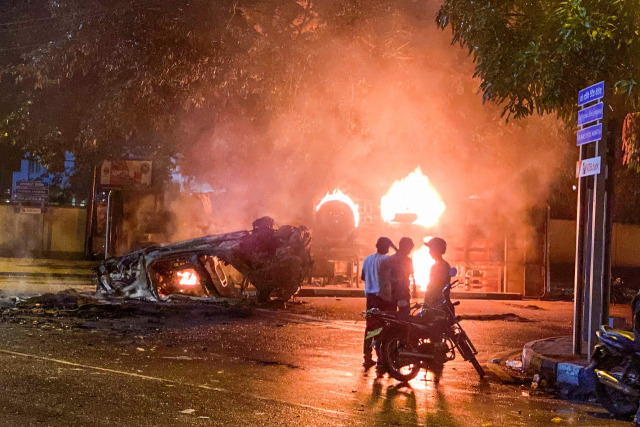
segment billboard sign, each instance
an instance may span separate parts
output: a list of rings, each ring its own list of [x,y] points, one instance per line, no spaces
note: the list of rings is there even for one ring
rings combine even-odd
[[[48,202],[49,192],[49,188],[48,184],[41,181],[29,181],[21,180],[16,182],[14,190],[12,194],[12,202],[21,203],[36,203],[43,204]]]
[[[113,161],[104,161],[101,167],[100,180],[100,184],[106,186],[122,187],[139,186],[150,186],[152,174],[152,161],[119,160]]]
[[[601,157],[597,156],[599,157],[589,158],[577,162],[577,177],[583,177],[595,175],[599,174],[601,170]]]

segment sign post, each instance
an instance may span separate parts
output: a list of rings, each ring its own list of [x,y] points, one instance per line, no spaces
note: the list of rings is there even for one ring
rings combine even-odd
[[[49,191],[48,184],[41,181],[29,181],[21,180],[16,182],[15,188],[12,197],[12,201],[16,203],[21,203],[44,204],[48,202]]]
[[[606,192],[607,168],[607,157],[606,124],[604,119],[605,103],[602,102],[605,92],[604,82],[600,82],[579,91],[578,104],[581,108],[578,114],[578,123],[579,129],[576,136],[576,143],[580,150],[580,157],[576,170],[578,180],[575,271],[573,341],[573,352],[578,355],[582,354],[583,338],[587,341],[587,351],[591,353],[597,341],[596,333],[601,325],[607,321],[609,297],[607,254],[607,205],[610,201]]]
[[[105,238],[105,260],[113,253],[117,238],[114,232],[117,228],[117,224],[121,221],[117,213],[123,210],[122,191],[129,189],[149,189],[152,184],[152,161],[148,160],[104,160],[98,170],[94,170],[94,188],[92,194],[94,198],[98,182],[101,191],[107,192]],[[93,212],[101,210],[95,208],[96,202],[92,199],[90,210],[91,214],[87,228],[91,234],[90,238],[93,239]],[[92,252],[90,239],[86,247]]]

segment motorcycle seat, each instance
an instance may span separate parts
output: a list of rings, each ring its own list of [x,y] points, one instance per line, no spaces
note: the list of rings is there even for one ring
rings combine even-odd
[[[604,325],[600,326],[600,333],[602,334],[602,338],[609,339],[617,342],[622,346],[626,346],[635,348],[637,345],[633,331],[629,331],[617,329],[614,329]]]

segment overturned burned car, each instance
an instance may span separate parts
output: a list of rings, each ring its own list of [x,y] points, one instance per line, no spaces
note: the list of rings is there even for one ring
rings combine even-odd
[[[303,281],[309,274],[312,263],[310,252],[311,235],[306,227],[285,225],[276,228],[274,220],[267,216],[254,221],[252,231],[240,231],[204,237],[161,246],[148,247],[126,255],[105,260],[95,268],[95,278],[97,291],[107,295],[162,301],[175,294],[205,297],[227,297],[243,295],[250,284],[256,289],[259,302],[274,299],[287,300],[297,292]]]

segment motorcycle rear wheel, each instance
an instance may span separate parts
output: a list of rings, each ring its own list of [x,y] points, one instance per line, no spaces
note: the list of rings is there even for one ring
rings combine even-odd
[[[622,392],[607,386],[601,383],[596,379],[595,385],[595,389],[598,402],[610,413],[620,417],[631,417],[637,412],[639,405],[638,398],[622,393]],[[595,360],[594,369],[603,370],[611,374],[614,369],[622,364],[623,360],[621,357],[609,355]]]
[[[407,382],[416,377],[420,370],[420,365],[419,361],[413,358],[403,357],[399,355],[399,352],[406,347],[405,343],[398,338],[393,338],[386,341],[383,346],[383,355],[386,363],[386,367],[390,376],[399,381],[403,382]]]

